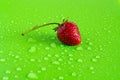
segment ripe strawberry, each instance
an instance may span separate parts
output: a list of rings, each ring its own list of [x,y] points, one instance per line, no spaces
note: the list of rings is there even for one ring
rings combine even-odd
[[[59,40],[65,44],[70,45],[78,45],[81,41],[81,39],[80,34],[78,28],[76,24],[72,22],[67,22],[67,21],[63,23],[59,26],[59,27],[57,31],[57,36]]]
[[[41,27],[53,24],[57,24],[59,26],[53,29],[56,31],[57,31],[57,36],[60,41],[65,44],[70,45],[76,45],[80,44],[81,40],[81,39],[80,35],[79,30],[76,24],[72,22],[68,22],[67,20],[65,21],[61,24],[57,23],[49,23],[38,26],[36,26],[29,30],[24,32],[25,33],[22,33],[23,36],[28,33]]]

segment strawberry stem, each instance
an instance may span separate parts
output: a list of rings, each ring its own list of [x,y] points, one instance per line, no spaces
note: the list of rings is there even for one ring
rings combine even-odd
[[[26,31],[22,33],[22,37],[23,36],[34,30],[38,29],[38,28],[50,25],[55,24],[59,26],[62,24],[56,23],[48,23],[46,24],[45,24],[38,26],[33,27],[33,28]]]

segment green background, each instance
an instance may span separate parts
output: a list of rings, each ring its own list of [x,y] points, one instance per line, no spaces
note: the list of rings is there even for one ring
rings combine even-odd
[[[120,40],[120,0],[0,0],[0,80],[119,80],[120,78]],[[56,34],[52,29],[56,27],[55,25],[47,26],[32,32],[24,37],[20,35],[22,32],[33,27],[33,26],[40,25],[46,23],[53,22],[57,22],[61,23],[64,18],[68,18],[68,20],[76,23],[79,27],[82,39],[82,44],[75,46],[69,46],[65,45],[58,41]]]

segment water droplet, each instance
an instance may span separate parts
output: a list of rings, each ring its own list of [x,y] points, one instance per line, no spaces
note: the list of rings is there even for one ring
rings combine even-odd
[[[94,67],[92,66],[88,69],[93,70],[94,70]]]
[[[20,56],[16,55],[15,58],[18,59],[19,57]]]
[[[63,76],[59,76],[59,79],[62,80],[65,78]]]
[[[97,62],[97,59],[95,58],[92,59],[93,62]]]
[[[51,63],[58,65],[60,64],[59,61],[55,61]]]
[[[61,70],[61,67],[56,68],[59,70]]]
[[[48,57],[51,57],[51,54],[48,54]]]
[[[16,78],[18,78],[18,75],[13,76]]]
[[[77,47],[76,50],[82,50],[84,49],[80,46],[81,47]]]
[[[69,58],[70,61],[73,61],[73,58]]]
[[[60,47],[63,47],[63,45],[60,45]]]
[[[68,52],[69,51],[65,49],[64,52]]]
[[[41,71],[39,70],[36,72],[41,73]]]
[[[38,79],[38,77],[35,73],[31,72],[30,72],[27,77],[31,79]]]
[[[79,62],[83,62],[83,60],[81,59],[76,60]]]
[[[5,62],[6,60],[2,58],[1,57],[0,62]]]
[[[93,43],[91,42],[87,43],[90,45],[93,45]]]
[[[4,75],[3,80],[8,80],[9,79],[6,75],[5,77]]]
[[[57,54],[55,54],[55,57],[59,57],[59,55]]]
[[[68,56],[72,57],[74,55],[72,54],[68,54]]]
[[[36,41],[32,38],[30,38],[29,37],[28,42],[34,42]]]
[[[86,48],[89,50],[91,50],[91,47]]]
[[[10,70],[5,70],[7,71],[4,73],[9,74],[12,72]]]
[[[14,20],[11,20],[11,23],[14,23]]]
[[[19,67],[16,68],[17,71],[21,71],[23,69]]]
[[[46,71],[46,67],[42,67],[41,69],[42,71]]]
[[[56,47],[56,44],[55,43],[51,43],[50,46],[52,47]]]
[[[51,79],[54,80],[56,80],[56,78]]]
[[[72,76],[76,76],[76,73],[74,72],[73,71]]]
[[[2,49],[1,51],[0,49],[0,53],[3,53]]]
[[[93,71],[90,73],[94,74],[96,72]]]
[[[48,57],[44,57],[44,60],[48,60]]]
[[[100,58],[99,54],[98,56],[97,54],[96,58]]]
[[[33,62],[36,60],[32,58],[31,57],[30,61]]]
[[[47,47],[44,49],[48,50],[51,48]]]
[[[64,52],[61,52],[61,54],[64,54]]]
[[[29,52],[35,52],[36,51],[36,47],[32,46],[29,50]]]
[[[58,60],[59,61],[63,61],[60,57]]]

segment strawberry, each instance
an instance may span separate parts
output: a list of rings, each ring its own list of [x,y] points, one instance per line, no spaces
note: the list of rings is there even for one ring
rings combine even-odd
[[[56,32],[57,30],[57,38],[63,43],[67,45],[73,45],[71,46],[76,45],[77,45],[81,43],[81,38],[79,30],[76,24],[72,22],[68,22],[66,19],[66,21],[64,20],[62,24],[56,23],[49,23],[38,26],[36,26],[29,30],[22,33],[23,36],[28,33],[32,31],[41,27],[53,24],[57,24],[59,26],[53,29],[55,30]]]
[[[57,36],[59,40],[65,44],[70,45],[76,45],[80,43],[81,41],[81,39],[79,31],[77,25],[75,23],[66,21],[67,22],[62,23],[59,27],[57,31]]]

